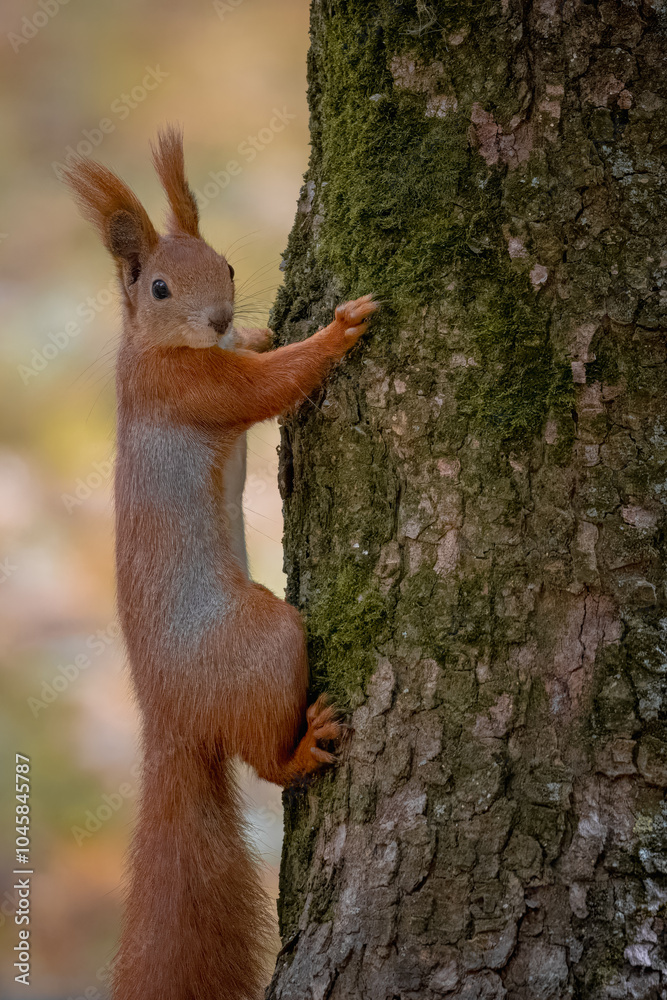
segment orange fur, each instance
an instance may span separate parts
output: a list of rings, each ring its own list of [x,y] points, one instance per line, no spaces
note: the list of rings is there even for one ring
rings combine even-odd
[[[169,223],[170,231],[174,233],[180,232],[195,237],[199,237],[199,214],[195,197],[186,180],[185,175],[182,135],[176,128],[170,127],[159,133],[157,145],[152,148],[154,166],[167,195],[171,210],[171,217]]]
[[[70,169],[67,180],[117,262],[124,299],[122,344],[117,362],[118,450],[115,497],[118,606],[142,719],[143,779],[138,824],[134,835],[124,927],[114,974],[115,1000],[257,1000],[262,995],[267,912],[252,857],[242,838],[242,817],[231,769],[233,756],[241,756],[264,778],[282,785],[299,780],[334,759],[319,743],[337,738],[340,729],[332,709],[321,699],[306,711],[308,672],[303,628],[298,611],[249,579],[233,549],[224,515],[225,465],[243,431],[255,422],[278,415],[307,397],[364,331],[367,318],[376,307],[369,296],[338,308],[333,323],[306,340],[263,353],[271,331],[233,330],[234,278],[226,261],[198,237],[196,206],[185,180],[181,135],[170,129],[160,137],[154,159],[173,212],[168,235],[159,237],[136,197],[109,170],[84,160]],[[154,298],[159,282],[167,286],[167,297]]]

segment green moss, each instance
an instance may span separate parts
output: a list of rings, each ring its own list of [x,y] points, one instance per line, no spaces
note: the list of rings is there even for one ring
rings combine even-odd
[[[334,907],[336,895],[336,883],[321,873],[316,876],[310,871],[309,862],[322,818],[326,815],[346,814],[348,806],[348,789],[345,781],[336,770],[329,769],[313,777],[302,785],[288,788],[283,795],[285,835],[280,870],[278,911],[283,939],[288,940],[297,930],[300,917],[309,895],[309,914],[312,921],[320,925],[329,919]],[[354,805],[350,803],[350,812],[355,813]],[[367,818],[373,818],[367,810]]]
[[[510,259],[503,227],[512,221],[503,199],[503,169],[490,169],[469,143],[471,106],[481,98],[499,119],[518,110],[518,105],[502,110],[483,96],[464,48],[447,47],[440,31],[422,35],[405,31],[406,18],[424,19],[415,4],[345,4],[345,17],[331,16],[317,26],[317,38],[310,56],[313,153],[309,172],[315,186],[312,210],[295,225],[285,258],[291,266],[287,283],[277,301],[273,322],[293,324],[312,312],[314,321],[324,317],[336,298],[373,293],[383,301],[382,315],[374,321],[373,354],[385,363],[396,360],[396,329],[413,323],[415,313],[438,301],[446,336],[443,348],[447,354],[447,331],[466,330],[466,351],[476,361],[456,378],[457,422],[467,417],[469,425],[507,444],[525,442],[540,429],[548,412],[559,421],[558,461],[566,461],[575,431],[571,419],[573,388],[569,364],[557,356],[549,335],[549,306],[530,284],[527,264]],[[498,3],[458,4],[430,5],[438,25],[446,31],[466,22],[475,31],[476,45],[486,48],[485,75],[499,74],[497,93],[502,93],[510,42],[501,31],[485,32],[502,17]],[[444,69],[429,70],[437,88],[456,93],[459,108],[443,117],[426,115],[427,94],[395,86],[387,53],[401,52],[427,67],[431,58]],[[532,189],[524,188],[523,199],[534,197]],[[400,349],[409,356],[410,343]]]
[[[462,115],[434,124],[424,117],[423,98],[400,92],[393,97],[371,102],[368,94],[349,96],[330,123],[323,159],[325,174],[331,179],[324,191],[325,221],[319,253],[320,260],[342,279],[352,295],[370,290],[390,303],[399,315],[416,302],[424,303],[442,292],[449,271],[460,255],[466,253],[467,228],[451,215],[451,202],[457,190],[458,179],[468,160],[465,122]],[[364,162],[370,160],[381,166],[379,171],[362,170]]]
[[[375,20],[366,5],[346,5],[345,17],[330,19],[319,29],[319,46],[311,57],[319,88],[310,95],[317,112],[313,124],[314,149],[311,175],[327,179],[316,191],[314,211],[318,216],[313,262],[320,273],[333,274],[349,298],[371,291],[385,303],[374,341],[374,354],[387,355],[395,350],[394,337],[383,336],[383,328],[393,330],[429,303],[440,301],[446,327],[464,329],[476,366],[467,368],[457,380],[456,395],[460,410],[474,424],[506,442],[524,442],[540,428],[550,408],[557,417],[569,415],[573,403],[570,366],[555,356],[549,337],[549,310],[531,286],[526,270],[510,259],[502,226],[508,221],[502,198],[501,170],[490,170],[469,142],[470,117],[477,86],[460,54],[436,43],[432,53],[456,80],[458,109],[442,117],[426,115],[427,94],[403,89],[393,83],[386,49],[411,55],[411,40],[405,33],[406,4],[397,12],[390,3],[374,4]],[[439,24],[470,18],[479,29],[480,44],[489,45],[489,63],[502,75],[506,59],[501,40],[481,42],[481,28],[498,4],[445,4],[437,15]],[[296,234],[287,252],[292,260],[299,248]],[[420,60],[426,59],[420,38]],[[327,73],[316,72],[323,63]]]
[[[557,361],[549,344],[547,314],[530,298],[534,295],[525,275],[512,274],[501,252],[477,264],[476,279],[483,282],[488,294],[479,293],[469,307],[467,318],[479,352],[478,365],[469,369],[457,395],[460,411],[471,417],[471,422],[494,431],[505,442],[526,443],[543,424],[549,409],[562,420],[570,414],[574,398],[571,370],[567,364]]]
[[[287,790],[283,796],[284,816],[284,843],[281,862],[279,884],[278,912],[283,938],[287,939],[296,932],[299,917],[304,905],[308,876],[308,866],[302,862],[311,856],[316,833],[316,829],[312,821],[311,809],[305,789],[296,788]]]
[[[373,651],[386,631],[391,605],[379,594],[375,580],[360,567],[348,563],[338,575],[332,575],[330,584],[314,591],[307,611],[306,620],[310,659],[314,666],[312,681],[315,691],[327,690],[340,707],[349,706],[351,699],[359,694],[377,663]]]

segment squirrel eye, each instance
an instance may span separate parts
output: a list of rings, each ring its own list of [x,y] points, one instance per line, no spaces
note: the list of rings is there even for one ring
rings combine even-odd
[[[230,276],[233,281],[235,273],[233,266],[232,268],[232,266],[228,264]]]
[[[165,299],[171,295],[170,291],[165,281],[161,279],[158,279],[152,282],[152,291],[153,297],[159,300]]]

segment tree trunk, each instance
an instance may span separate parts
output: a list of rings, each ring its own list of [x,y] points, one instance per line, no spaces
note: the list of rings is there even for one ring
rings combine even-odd
[[[335,303],[372,291],[385,303],[364,342],[332,377],[325,391],[284,423],[281,461],[289,599],[305,613],[315,690],[326,689],[348,713],[353,730],[338,770],[286,795],[286,830],[279,909],[284,945],[268,995],[273,1000],[483,998],[667,998],[667,956],[663,931],[667,900],[667,653],[663,506],[667,494],[666,313],[667,5],[664,0],[440,0],[314,0],[309,64],[312,158],[286,257],[286,279],[273,315],[282,342],[301,338],[329,320]]]

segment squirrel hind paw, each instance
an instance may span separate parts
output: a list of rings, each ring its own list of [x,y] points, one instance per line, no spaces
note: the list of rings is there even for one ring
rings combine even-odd
[[[339,711],[329,701],[326,695],[321,695],[314,704],[309,707],[306,714],[309,732],[313,739],[317,741],[331,741],[339,739],[343,731],[343,726],[339,718]]]
[[[349,732],[349,728],[340,718],[340,714],[336,707],[330,703],[327,695],[323,694],[306,710],[307,730],[296,749],[288,766],[285,784],[293,784],[306,781],[324,767],[338,763],[340,758],[331,751],[331,745],[340,742]],[[329,744],[330,749],[325,749],[320,743]]]
[[[338,741],[346,730],[339,718],[339,713],[335,706],[331,704],[326,694],[322,694],[317,699],[307,710],[306,715],[308,727],[304,740],[308,748],[312,767],[314,763],[313,758],[318,762],[317,767],[322,765],[335,763],[338,759],[336,755],[318,745],[322,742],[331,743]]]

